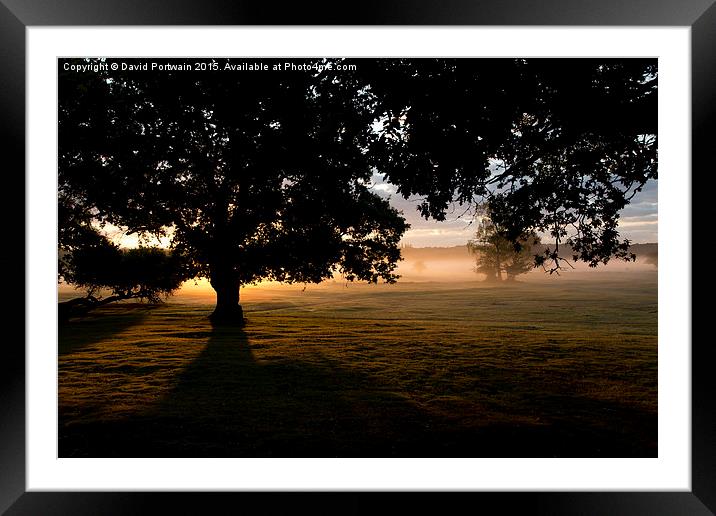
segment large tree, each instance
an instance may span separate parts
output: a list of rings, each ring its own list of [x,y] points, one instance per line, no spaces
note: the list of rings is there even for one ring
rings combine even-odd
[[[348,280],[395,281],[394,269],[400,256],[397,245],[407,225],[398,212],[368,188],[372,172],[367,153],[374,118],[373,99],[355,73],[322,74],[315,70],[275,70],[271,61],[268,70],[227,70],[241,61],[203,61],[203,70],[192,69],[195,61],[171,61],[171,71],[112,70],[107,65],[79,72],[70,65],[100,65],[98,61],[74,60],[60,63],[59,107],[59,195],[98,221],[126,227],[128,232],[169,233],[174,250],[190,260],[196,275],[208,278],[218,297],[213,319],[243,321],[239,295],[241,285],[265,279],[293,282],[318,282],[339,272]]]

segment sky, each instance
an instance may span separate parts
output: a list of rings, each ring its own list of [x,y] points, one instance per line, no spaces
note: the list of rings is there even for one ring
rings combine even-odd
[[[372,179],[373,191],[390,201],[391,205],[400,211],[410,225],[403,238],[401,244],[416,247],[448,247],[465,245],[473,236],[475,229],[471,211],[465,207],[455,206],[449,210],[445,221],[439,222],[422,218],[417,210],[418,198],[405,199],[398,193],[395,186],[383,180],[382,175],[374,174]],[[657,181],[651,179],[641,192],[634,197],[631,202],[621,213],[619,227],[622,238],[628,239],[633,243],[657,243],[658,226]],[[139,244],[136,235],[125,235],[117,228],[109,226],[104,229],[114,241],[123,246],[135,247]],[[161,245],[168,248],[169,238],[163,238],[159,243],[157,240],[145,242],[150,245]],[[551,238],[547,237],[542,240],[549,243]]]
[[[374,191],[383,197],[388,198],[393,206],[402,212],[410,226],[401,243],[415,247],[446,247],[464,245],[472,238],[475,228],[471,212],[465,207],[455,206],[449,210],[445,221],[439,222],[422,218],[417,210],[418,202],[417,197],[405,200],[401,195],[396,193],[396,187],[384,181],[381,175],[375,173],[372,179]],[[650,180],[641,192],[636,195],[628,206],[622,211],[619,225],[620,235],[634,243],[657,243],[657,181]],[[547,238],[543,241],[551,241]]]

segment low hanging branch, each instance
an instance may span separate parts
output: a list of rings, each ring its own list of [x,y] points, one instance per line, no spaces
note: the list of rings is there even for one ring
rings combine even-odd
[[[81,316],[98,307],[104,305],[114,302],[134,298],[145,298],[135,293],[128,293],[130,294],[116,295],[103,298],[97,298],[89,294],[85,297],[75,298],[64,302],[58,303],[58,320],[62,323],[66,322],[71,318]]]
[[[188,276],[188,267],[180,255],[169,250],[154,248],[122,249],[104,239],[94,239],[93,245],[76,247],[62,258],[62,281],[87,291],[86,296],[77,298],[58,304],[58,317],[60,322],[66,322],[72,317],[83,315],[100,306],[119,301],[130,299],[139,299],[157,303],[174,292]],[[105,297],[98,295],[103,291],[108,291],[109,295]]]

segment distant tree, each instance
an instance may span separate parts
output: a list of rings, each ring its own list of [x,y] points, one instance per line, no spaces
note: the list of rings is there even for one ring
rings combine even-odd
[[[492,221],[487,211],[482,209],[474,239],[470,240],[467,245],[469,251],[476,256],[476,264],[475,271],[486,275],[486,281],[514,281],[517,276],[530,271],[535,267],[535,254],[532,249],[541,242],[539,237],[534,233],[520,235],[516,240],[507,237],[504,232]]]

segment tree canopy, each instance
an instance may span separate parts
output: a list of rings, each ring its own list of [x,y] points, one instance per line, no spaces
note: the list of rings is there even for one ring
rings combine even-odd
[[[503,60],[433,59],[374,61],[372,89],[381,100],[385,128],[374,146],[375,165],[395,185],[403,196],[421,196],[420,211],[427,217],[443,219],[449,204],[489,205],[492,220],[513,240],[528,230],[549,234],[555,243],[550,254],[555,268],[560,266],[559,244],[564,242],[573,252],[572,258],[594,266],[613,257],[630,258],[627,240],[621,240],[618,231],[619,213],[650,179],[657,179],[657,64],[655,59],[528,59]]]
[[[61,60],[59,86],[59,197],[74,221],[92,220],[126,227],[129,232],[169,235],[174,250],[190,261],[194,275],[208,277],[217,294],[216,318],[240,318],[239,285],[265,279],[293,282],[318,282],[338,272],[350,280],[395,282],[400,240],[407,226],[401,215],[371,189],[371,178],[376,172],[397,186],[401,196],[422,196],[422,215],[442,220],[450,203],[488,203],[493,219],[512,240],[533,229],[551,234],[558,245],[551,256],[559,266],[558,243],[570,243],[576,258],[595,264],[627,253],[617,231],[619,212],[648,180],[656,177],[656,60],[390,59],[316,60],[299,71],[281,65],[288,60],[263,59],[264,71],[225,71],[242,59],[167,60],[172,65],[163,71],[104,67],[71,69],[62,65],[99,64],[98,60]],[[108,60],[104,63],[143,64],[140,60]],[[72,234],[60,228],[60,247]]]

